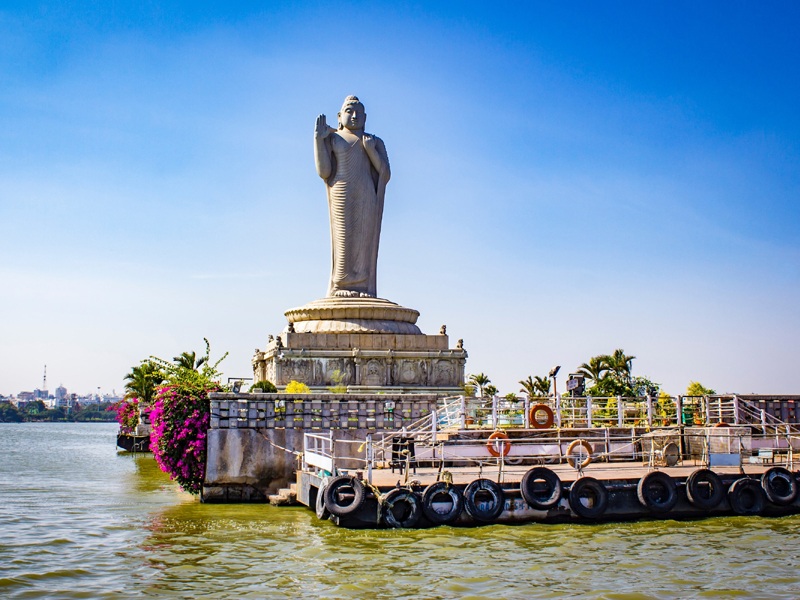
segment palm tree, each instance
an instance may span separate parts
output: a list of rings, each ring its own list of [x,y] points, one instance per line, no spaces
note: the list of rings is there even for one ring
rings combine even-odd
[[[478,388],[479,395],[482,399],[486,394],[487,387],[491,384],[490,378],[483,373],[473,374],[468,377],[468,382]]]
[[[173,358],[173,360],[177,366],[191,370],[197,371],[203,364],[207,362],[208,356],[199,358],[196,357],[196,352],[192,351],[193,352],[184,352],[179,356]]]
[[[522,386],[520,391],[526,394],[530,398],[536,396],[537,389],[536,384],[533,380],[532,376],[529,375],[525,380],[520,380],[518,383]]]
[[[608,355],[599,355],[593,357],[586,363],[581,364],[578,368],[578,372],[584,374],[585,378],[591,380],[595,383],[599,383],[604,377],[610,369],[608,359],[609,359]]]
[[[550,390],[551,382],[550,378],[546,376],[542,377],[538,376],[529,376],[524,380],[518,382],[522,385],[521,391],[527,394],[529,398],[538,397],[548,397]]]
[[[616,349],[612,355],[606,357],[608,368],[614,373],[624,380],[628,380],[631,375],[632,366],[631,363],[637,357],[626,355],[623,349]]]
[[[542,377],[538,376],[534,376],[534,387],[537,392],[536,396],[545,397],[549,395],[551,384],[550,378],[546,376]]]
[[[155,395],[155,387],[164,382],[164,375],[154,363],[150,361],[146,361],[141,364],[132,368],[130,373],[125,376],[126,384],[125,383],[126,396],[138,398],[141,403],[145,405],[150,405]]]

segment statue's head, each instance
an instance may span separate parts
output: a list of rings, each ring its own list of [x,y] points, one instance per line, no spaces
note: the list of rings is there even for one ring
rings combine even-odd
[[[366,115],[364,106],[356,96],[352,95],[345,98],[341,110],[338,114],[339,129],[347,128],[349,130],[361,130],[365,127]]]

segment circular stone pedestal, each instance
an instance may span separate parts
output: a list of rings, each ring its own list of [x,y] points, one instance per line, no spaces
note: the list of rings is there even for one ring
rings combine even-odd
[[[284,312],[285,316],[293,326],[296,333],[374,333],[421,334],[420,330],[415,324],[420,312],[380,298],[348,297],[327,297]]]

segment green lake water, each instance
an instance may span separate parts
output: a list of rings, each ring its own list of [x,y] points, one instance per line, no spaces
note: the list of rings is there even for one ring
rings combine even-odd
[[[691,522],[657,521],[598,525],[539,525],[360,531],[341,530],[305,508],[275,508],[265,505],[205,505],[179,489],[159,470],[150,456],[118,454],[115,448],[115,424],[0,424],[0,598],[546,598],[800,598],[800,518],[718,518]]]

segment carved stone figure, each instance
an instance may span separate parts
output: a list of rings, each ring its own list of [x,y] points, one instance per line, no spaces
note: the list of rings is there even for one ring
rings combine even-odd
[[[376,282],[377,258],[386,184],[390,177],[390,167],[384,143],[381,139],[364,131],[366,116],[364,106],[356,96],[347,96],[338,115],[338,129],[329,128],[325,115],[318,115],[315,126],[315,161],[318,174],[326,182],[331,227],[332,267],[328,296],[363,297],[377,297]]]
[[[440,330],[439,334],[442,335],[446,335],[446,325],[442,325],[440,328]]]

